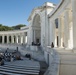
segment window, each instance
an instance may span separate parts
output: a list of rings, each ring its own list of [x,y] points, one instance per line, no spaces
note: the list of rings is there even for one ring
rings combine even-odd
[[[55,23],[57,29],[58,27],[58,19],[55,19]]]

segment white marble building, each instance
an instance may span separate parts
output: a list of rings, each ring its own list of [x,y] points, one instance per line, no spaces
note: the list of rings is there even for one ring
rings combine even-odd
[[[47,46],[49,44],[48,39],[48,25],[49,27],[48,22],[48,14],[50,14],[50,12],[54,9],[55,5],[51,3],[46,2],[48,3],[46,3],[40,7],[33,9],[32,13],[31,14],[28,19],[29,23],[30,23],[29,30],[29,35],[30,33],[29,38],[29,43],[31,46],[32,42],[37,43],[38,40],[40,44],[41,42],[41,46],[45,46],[46,45]],[[30,36],[31,36],[31,37],[30,38]]]
[[[76,68],[76,0],[60,0],[60,3],[57,5],[56,5],[52,3],[47,2],[45,3],[41,6],[33,9],[28,19],[29,25],[25,27],[23,27],[19,30],[13,31],[0,31],[0,42],[1,44],[8,43],[6,44],[11,43],[17,43],[15,44],[21,43],[19,44],[23,43],[26,44],[26,42],[28,46],[31,46],[33,41],[36,45],[36,43],[40,43],[42,48],[43,48],[44,52],[44,56],[46,61],[49,65],[49,67],[47,71],[48,73],[49,74],[45,73],[45,75],[75,75],[76,75],[76,70],[75,72]],[[50,47],[52,42],[54,43],[54,49],[53,51]],[[4,38],[7,38],[7,40],[4,40]],[[35,48],[34,47],[33,45],[33,48],[34,49],[37,49]],[[11,37],[11,40],[8,38]],[[48,70],[49,70],[51,71],[48,72]],[[51,67],[52,65],[52,69]],[[53,62],[55,63],[52,63]]]

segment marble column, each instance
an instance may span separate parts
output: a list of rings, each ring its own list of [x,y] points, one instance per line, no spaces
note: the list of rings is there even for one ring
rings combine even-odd
[[[64,46],[64,18],[65,17],[61,16],[61,48],[65,47]]]
[[[71,1],[72,5],[72,13],[73,17],[72,15],[73,19],[73,36],[72,34],[73,38],[73,48],[76,49],[76,0],[71,0],[72,2]]]
[[[57,47],[57,36],[55,31],[55,39],[54,46]]]
[[[25,38],[25,43],[27,43],[27,33],[26,31]]]
[[[61,37],[60,41],[61,41],[60,47],[63,48],[64,46],[64,16],[60,16],[61,19],[60,22],[61,27],[60,25],[61,29],[61,33],[60,31],[61,34],[60,37]]]
[[[32,42],[34,42],[34,30],[32,28]]]
[[[32,45],[33,39],[33,29],[34,28],[30,27],[30,33],[29,37],[30,41],[29,40],[30,45]]]
[[[59,17],[58,20],[58,46],[61,47],[61,17]]]
[[[53,21],[49,20],[49,45],[51,45],[53,41],[53,37],[54,39],[53,34]],[[44,41],[45,44],[45,36],[43,41]]]
[[[7,44],[9,44],[9,35],[7,35]]]
[[[27,32],[26,37],[27,39],[26,40],[27,45],[29,41],[29,32],[27,30],[26,34]]]
[[[23,35],[20,35],[20,43],[23,43]]]
[[[18,35],[15,35],[15,42],[18,43]]]
[[[4,35],[2,35],[2,44],[4,44]]]
[[[35,31],[36,32],[36,30],[34,30],[34,43],[36,43]],[[27,37],[26,37],[27,38]],[[27,40],[27,39],[26,39]]]
[[[59,20],[58,21],[58,35],[59,37],[58,36],[59,46],[61,48],[63,48],[64,40],[64,16],[60,16]]]
[[[53,39],[54,47],[57,47],[57,43],[56,32],[56,28],[55,19],[53,22]]]
[[[25,45],[25,34],[23,34],[23,42]]]
[[[15,36],[11,35],[11,43],[14,43],[14,37]]]
[[[69,22],[70,24],[69,19],[70,19],[69,15],[69,11],[67,10],[65,10],[64,17],[64,42],[65,48],[68,48],[69,46]]]

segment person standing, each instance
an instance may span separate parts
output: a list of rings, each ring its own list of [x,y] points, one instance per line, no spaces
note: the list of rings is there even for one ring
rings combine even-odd
[[[54,48],[54,45],[52,41],[51,48]]]

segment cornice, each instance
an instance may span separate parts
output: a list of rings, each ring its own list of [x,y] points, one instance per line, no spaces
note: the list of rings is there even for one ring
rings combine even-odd
[[[65,0],[61,0],[61,1],[55,9],[49,14],[49,18],[52,17],[61,6]]]
[[[41,6],[38,7],[33,9],[28,19],[29,22],[31,19],[31,17],[36,10],[40,10],[40,12],[41,12],[46,9],[49,8],[53,8],[57,5],[53,4],[55,6],[48,6],[47,4],[46,6],[47,1],[45,4],[45,5]]]

